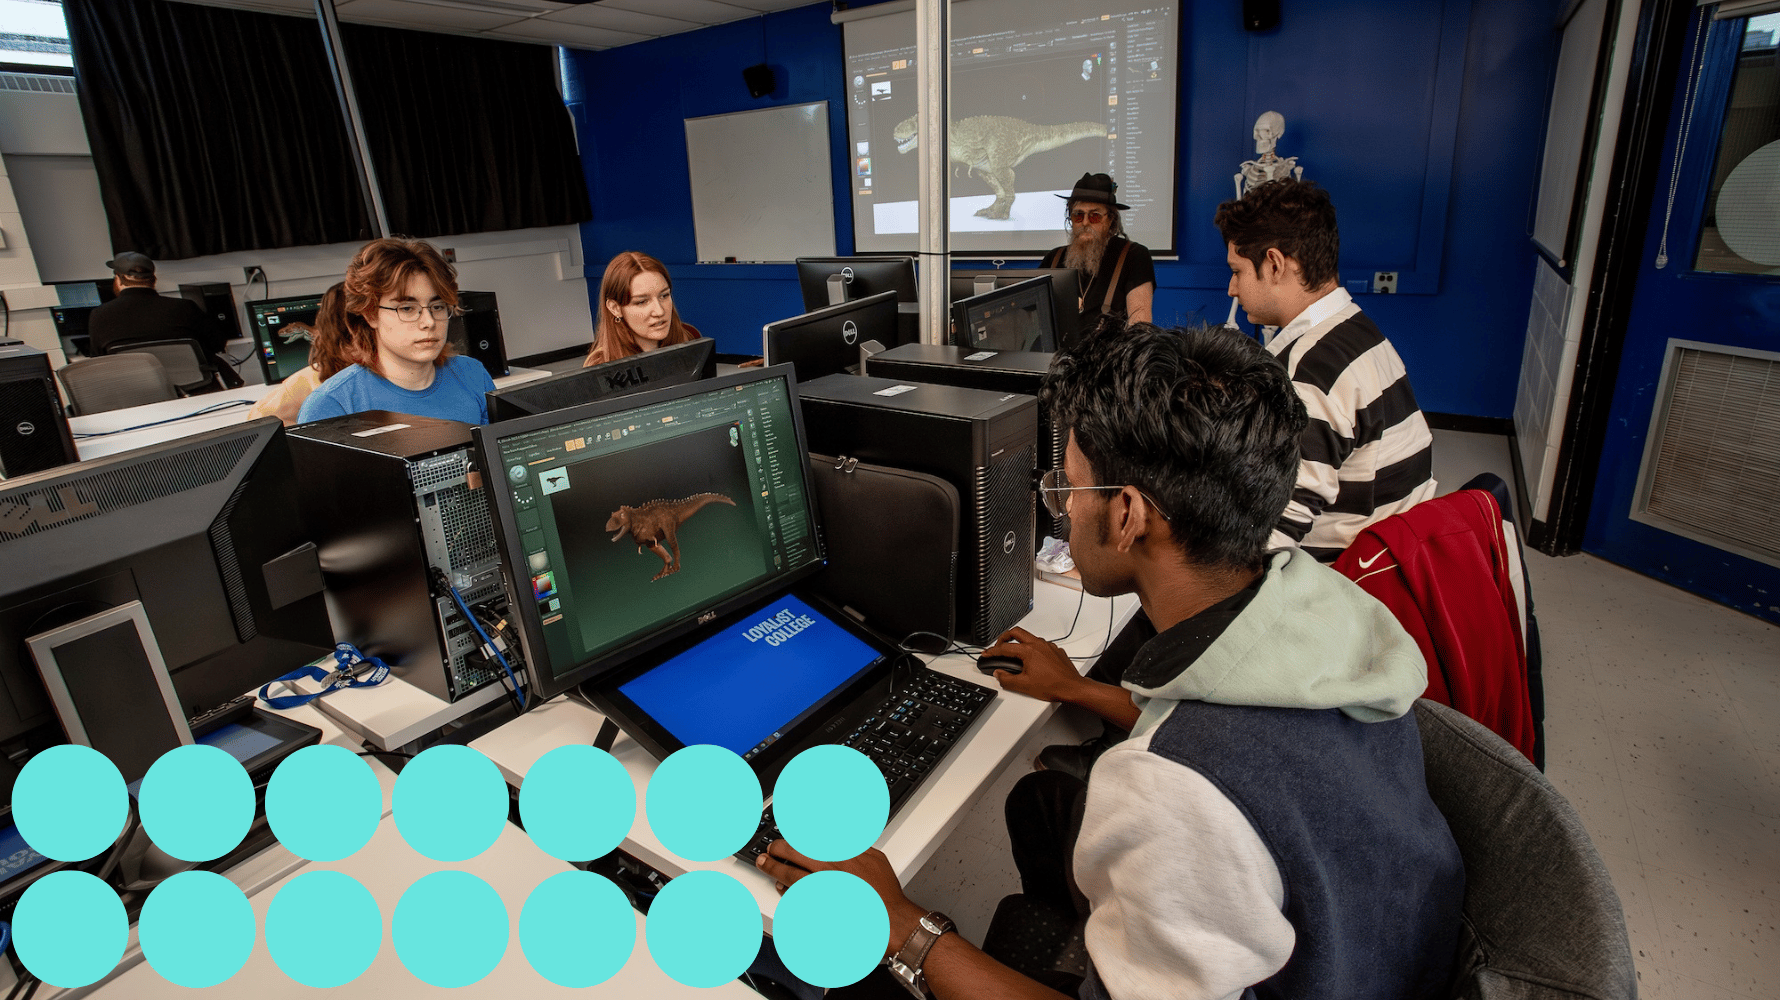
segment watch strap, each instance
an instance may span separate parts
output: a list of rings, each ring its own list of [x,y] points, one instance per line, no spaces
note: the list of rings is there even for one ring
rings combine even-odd
[[[923,965],[926,958],[941,936],[956,929],[955,925],[949,917],[937,911],[931,911],[923,916],[897,953],[887,960],[887,964],[900,983],[917,997],[926,998],[932,996],[926,985]]]

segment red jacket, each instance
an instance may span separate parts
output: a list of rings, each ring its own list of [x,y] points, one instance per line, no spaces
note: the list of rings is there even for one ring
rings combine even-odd
[[[1500,511],[1489,492],[1462,490],[1424,503],[1367,527],[1335,562],[1334,567],[1385,604],[1419,645],[1429,665],[1429,686],[1424,696],[1448,705],[1487,726],[1533,760],[1535,731],[1528,685],[1526,652]]]

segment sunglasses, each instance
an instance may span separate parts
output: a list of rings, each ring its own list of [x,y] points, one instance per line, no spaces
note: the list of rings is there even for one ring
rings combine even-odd
[[[1097,223],[1109,217],[1105,211],[1091,211],[1078,209],[1071,212],[1069,216],[1072,222],[1079,223],[1086,221]]]

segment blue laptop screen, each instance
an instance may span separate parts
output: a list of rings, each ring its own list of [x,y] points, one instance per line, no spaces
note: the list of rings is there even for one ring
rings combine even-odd
[[[763,750],[823,703],[826,698],[881,659],[878,651],[796,597],[786,596],[761,606],[757,612],[618,687],[619,691],[684,745],[720,745],[748,759]]]

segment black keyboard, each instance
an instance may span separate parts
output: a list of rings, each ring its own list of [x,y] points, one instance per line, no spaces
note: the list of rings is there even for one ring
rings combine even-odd
[[[894,692],[840,743],[860,751],[877,765],[888,785],[891,816],[993,700],[994,690],[921,667],[916,669],[914,679]],[[780,834],[770,805],[766,806],[754,837],[735,856],[751,865]]]

